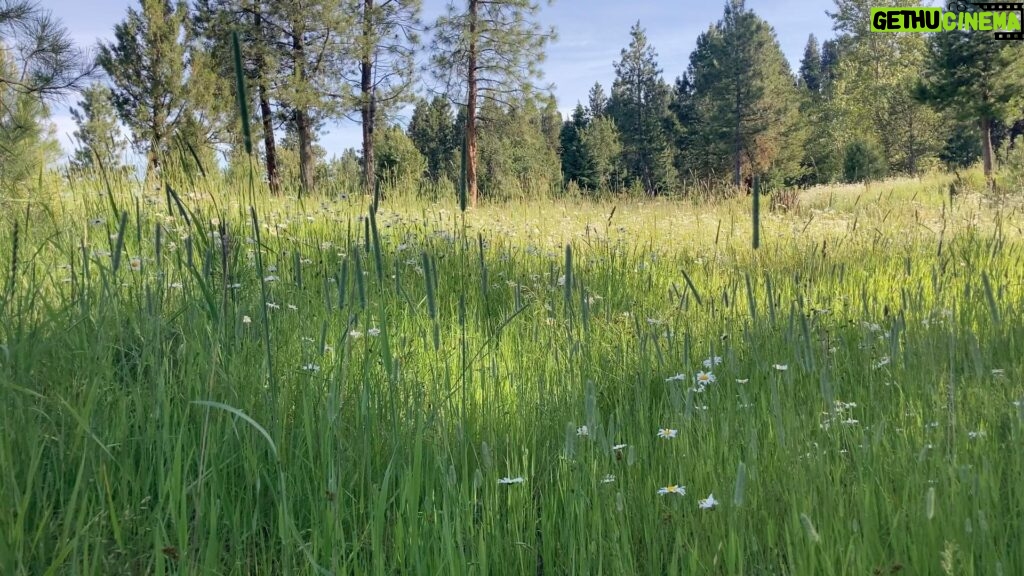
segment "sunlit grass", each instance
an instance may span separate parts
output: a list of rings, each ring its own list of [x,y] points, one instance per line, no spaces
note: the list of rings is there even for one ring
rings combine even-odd
[[[752,251],[749,198],[700,205],[676,200],[577,202],[550,200],[484,206],[463,216],[455,200],[435,205],[392,194],[371,220],[368,197],[263,199],[250,213],[247,186],[205,181],[171,194],[126,183],[77,182],[34,202],[10,203],[0,231],[4,267],[0,330],[0,573],[439,574],[718,574],[1023,573],[1024,377],[1024,235],[1020,201],[962,194],[950,206],[945,177],[810,190],[790,210],[763,208],[762,250]],[[18,222],[18,258],[12,258],[14,222]]]

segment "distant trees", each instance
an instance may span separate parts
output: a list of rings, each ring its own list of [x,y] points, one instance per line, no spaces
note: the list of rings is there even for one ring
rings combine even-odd
[[[934,34],[928,46],[928,56],[923,65],[924,74],[918,79],[915,94],[920,101],[928,103],[942,111],[952,113],[958,120],[975,123],[979,135],[985,176],[991,178],[995,168],[995,157],[993,147],[993,127],[997,121],[1006,119],[1014,102],[1019,103],[1024,90],[1024,73],[1019,66],[1024,53],[1018,43],[997,40],[989,34],[953,31]],[[952,136],[962,138],[963,130]],[[948,154],[955,161],[959,154]]]
[[[112,94],[108,86],[95,82],[82,92],[82,99],[71,113],[78,127],[74,134],[78,146],[71,161],[73,166],[84,171],[95,168],[116,171],[120,169],[126,149],[126,143],[119,130],[116,111],[112,101]]]
[[[225,165],[233,175],[248,169],[236,106],[232,33],[241,40],[241,72],[250,100],[247,122],[259,132],[258,147],[271,193],[294,187],[301,193],[318,190],[317,179],[346,180],[330,189],[376,193],[384,186],[417,189],[424,178],[440,184],[435,191],[464,185],[471,205],[478,204],[481,191],[492,197],[555,192],[570,186],[585,193],[636,191],[651,195],[685,193],[694,186],[728,193],[758,177],[769,187],[870,180],[886,174],[916,174],[935,166],[961,167],[981,158],[987,175],[993,174],[1000,145],[1021,131],[1024,100],[1023,48],[983,33],[871,34],[868,17],[873,7],[915,7],[921,0],[834,0],[829,12],[836,36],[823,41],[809,34],[799,62],[789,66],[771,25],[741,0],[726,0],[722,16],[699,35],[694,49],[673,83],[666,82],[656,51],[640,21],[631,26],[629,41],[615,62],[610,92],[597,82],[564,120],[556,99],[540,85],[541,63],[555,31],[540,25],[540,0],[451,0],[447,12],[432,24],[429,51],[420,44],[422,0],[137,0],[114,30],[114,40],[100,45],[96,62],[107,74],[106,82],[85,89],[72,115],[78,125],[74,168],[117,167],[125,148],[122,126],[152,175]],[[0,0],[0,178],[21,178],[54,156],[56,146],[46,119],[48,98],[87,86],[92,66],[48,13],[23,0]],[[317,143],[322,127],[347,118],[363,128],[358,150],[326,150]],[[406,104],[415,104],[408,124],[400,125]],[[420,72],[436,82],[421,88]]]
[[[429,101],[422,99],[415,106],[408,128],[408,133],[413,143],[426,160],[426,176],[435,182],[447,176],[452,182],[457,181],[457,163],[456,152],[459,147],[459,139],[456,133],[456,128],[450,105],[446,97],[438,95]]]

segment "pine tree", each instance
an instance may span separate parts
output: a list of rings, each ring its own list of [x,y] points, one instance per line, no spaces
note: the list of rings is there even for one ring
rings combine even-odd
[[[598,118],[606,115],[608,104],[608,98],[602,86],[599,82],[595,82],[588,94],[588,105],[587,109],[591,118]]]
[[[622,50],[620,60],[614,64],[616,74],[608,107],[608,111],[621,133],[624,162],[628,177],[636,179],[648,194],[655,195],[672,189],[676,182],[676,174],[673,162],[673,156],[665,124],[668,113],[669,97],[669,88],[661,77],[661,70],[658,66],[656,50],[648,43],[645,31],[638,22],[631,28],[631,41],[628,47]]]
[[[276,30],[276,25],[268,20],[268,9],[264,0],[194,0],[192,24],[212,62],[211,69],[223,78],[232,78],[234,74],[234,61],[231,43],[231,33],[236,31],[240,40],[243,72],[250,86],[249,94],[255,100],[250,107],[254,117],[252,124],[261,127],[266,176],[270,191],[276,195],[280,190],[279,164],[275,129],[277,125],[274,113],[275,99],[271,89],[282,81],[277,63],[281,55],[281,45],[273,36],[272,30]],[[225,103],[230,103],[233,120],[238,118],[232,98],[227,98]]]
[[[94,75],[96,66],[83,50],[76,46],[67,28],[48,11],[28,0],[0,0],[0,51],[8,52],[4,57],[6,61],[0,72],[0,89],[26,94],[48,101],[84,87],[85,83]]]
[[[802,84],[806,89],[812,93],[818,93],[822,85],[822,58],[817,39],[814,34],[811,34],[806,45],[799,72]]]
[[[581,133],[590,121],[583,106],[578,103],[571,117],[562,124],[559,136],[559,145],[561,152],[561,162],[564,185],[573,182],[582,187],[587,188],[591,185],[586,173],[586,162],[581,140]]]
[[[618,180],[620,176],[620,161],[622,150],[620,135],[613,120],[605,116],[600,116],[592,119],[579,133],[579,147],[583,162],[583,168],[584,180],[590,189],[613,191],[618,188]]]
[[[704,145],[711,145],[712,162],[718,174],[731,169],[733,185],[739,186],[746,176],[762,174],[772,171],[782,177],[792,177],[797,170],[800,142],[798,135],[797,101],[794,80],[771,26],[746,7],[743,0],[729,0],[723,18],[700,37],[690,61],[689,76],[692,81],[697,117],[696,128]]]
[[[1024,74],[1019,66],[1024,54],[1018,43],[996,40],[991,33],[954,31],[934,33],[929,44],[924,73],[918,83],[915,94],[919,100],[931,104],[940,111],[952,113],[957,119],[976,123],[980,134],[983,164],[986,177],[991,178],[995,168],[992,137],[993,125],[997,120],[1006,118],[1011,105],[1024,91]]]
[[[450,103],[442,96],[436,96],[429,102],[420,99],[415,108],[408,127],[409,136],[416,147],[426,160],[426,171],[429,178],[435,182],[448,175],[454,181],[456,176],[452,169],[452,157],[458,146]]]
[[[140,0],[140,9],[130,8],[125,20],[115,26],[113,43],[101,43],[97,60],[112,80],[114,100],[120,119],[131,131],[136,150],[147,155],[149,171],[159,168],[162,158],[169,154],[173,133],[186,118],[188,107],[187,66],[185,46],[178,40],[183,34],[187,8],[182,4],[174,5],[168,0]]]
[[[386,111],[412,100],[415,75],[414,53],[419,43],[420,14],[421,0],[344,0],[343,11],[353,23],[353,48],[349,58],[354,61],[359,77],[347,79],[352,92],[345,100],[353,101],[358,112],[362,130],[363,176],[364,191],[371,195],[376,188],[374,168],[375,127],[377,119]]]
[[[327,0],[278,0],[267,4],[263,15],[271,32],[272,41],[277,47],[279,83],[275,88],[280,104],[280,111],[284,118],[286,131],[293,136],[291,140],[298,156],[300,191],[308,193],[313,191],[316,181],[316,166],[318,157],[316,141],[318,132],[326,120],[340,115],[338,94],[336,90],[345,61],[345,40],[349,26],[338,2]]]
[[[554,31],[542,28],[536,20],[540,5],[532,0],[465,0],[465,10],[460,10],[451,2],[446,15],[438,19],[434,28],[434,72],[453,98],[466,107],[464,139],[466,150],[465,178],[471,206],[476,206],[479,194],[477,168],[478,144],[477,139],[478,109],[481,100],[507,106],[514,103],[523,95],[531,95],[537,90],[532,81],[541,77],[540,63],[544,60],[544,47],[554,36]]]
[[[82,170],[97,168],[114,172],[120,169],[127,144],[121,135],[109,87],[99,83],[94,83],[82,92],[82,100],[78,102],[78,108],[72,109],[71,114],[78,127],[74,134],[78,147],[72,159],[72,166]]]

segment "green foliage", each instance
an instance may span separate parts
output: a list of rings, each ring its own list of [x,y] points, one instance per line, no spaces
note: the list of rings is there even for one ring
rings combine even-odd
[[[376,150],[375,154],[376,172],[382,185],[393,189],[408,186],[416,186],[423,175],[427,170],[427,161],[417,148],[413,141],[400,126],[392,125],[376,131]]]
[[[739,185],[746,176],[773,173],[782,178],[797,175],[803,140],[797,106],[797,95],[792,74],[771,26],[747,8],[742,0],[731,0],[727,5],[722,20],[701,35],[690,59],[688,77],[692,85],[692,95],[677,90],[678,97],[691,99],[677,108],[681,122],[693,117],[689,126],[684,125],[690,143],[706,147],[693,170],[717,175],[732,174],[732,184]]]
[[[547,196],[560,189],[562,182],[557,152],[548,146],[546,136],[542,129],[542,112],[529,100],[517,102],[514,106],[506,107],[487,101],[480,110],[481,132],[479,157],[480,165],[480,185],[495,198],[523,198]]]
[[[802,59],[799,71],[799,77],[803,87],[808,91],[812,93],[819,93],[822,87],[823,71],[822,56],[817,39],[814,34],[810,34]]]
[[[621,139],[617,126],[611,118],[601,116],[593,119],[579,133],[580,152],[583,160],[583,181],[592,189],[603,191],[618,191],[621,185],[622,177],[621,159],[622,147]]]
[[[673,161],[673,152],[666,124],[669,111],[670,91],[661,76],[662,70],[658,67],[656,50],[649,43],[644,29],[637,22],[630,30],[631,40],[629,46],[621,51],[621,59],[614,64],[616,74],[608,107],[608,114],[613,118],[621,136],[624,166],[628,178],[638,181],[647,195],[656,195],[674,190],[677,184],[677,175]]]
[[[955,122],[947,137],[938,156],[949,170],[961,170],[976,164],[982,157],[982,148],[978,128],[975,124],[966,122]]]
[[[16,86],[0,82],[0,196],[4,193],[20,197],[25,195],[24,187],[39,177],[43,169],[56,159],[60,151],[59,145],[53,137],[47,107],[36,94],[20,89]],[[15,63],[0,46],[0,78],[15,74]]]
[[[853,183],[877,180],[885,176],[887,169],[886,161],[880,146],[870,140],[864,139],[858,139],[851,142],[845,147],[843,170],[844,181]]]
[[[436,96],[429,101],[422,99],[415,106],[408,128],[408,134],[419,151],[426,158],[426,176],[435,182],[446,176],[451,181],[457,181],[458,164],[453,162],[453,158],[458,149],[458,139],[449,101],[444,96]]]
[[[112,102],[112,94],[108,86],[96,83],[83,90],[82,100],[78,102],[78,107],[72,110],[71,114],[79,128],[73,134],[79,145],[72,159],[72,165],[82,171],[100,167],[112,171],[118,171],[122,166],[127,143],[120,133],[116,111]]]

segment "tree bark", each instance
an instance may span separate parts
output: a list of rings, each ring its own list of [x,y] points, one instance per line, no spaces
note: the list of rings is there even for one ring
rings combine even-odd
[[[986,179],[990,181],[993,175],[994,167],[994,159],[992,139],[992,118],[985,117],[980,120],[980,125],[982,140],[984,174]]]
[[[476,207],[478,199],[477,172],[477,152],[476,115],[478,91],[477,82],[477,43],[476,39],[477,23],[478,0],[469,0],[469,33],[470,37],[468,55],[466,138],[466,179],[471,206]]]
[[[265,56],[261,53],[258,59],[259,65],[258,73],[259,77],[258,95],[263,132],[267,178],[271,193],[277,195],[280,191],[280,183],[277,162],[276,140],[273,128],[273,120],[266,81],[267,65]],[[262,15],[258,10],[254,12],[253,23],[256,35],[262,38]]]
[[[376,107],[375,94],[373,83],[373,67],[372,52],[368,45],[369,39],[373,33],[372,13],[374,6],[373,0],[364,0],[363,11],[363,38],[364,44],[361,65],[361,109],[364,193],[374,196],[376,188],[376,181],[374,140]]]
[[[308,193],[312,191],[315,185],[314,166],[314,160],[312,150],[312,128],[308,112],[303,106],[294,110],[294,120],[299,142],[300,176],[302,192]],[[303,37],[301,33],[292,33],[292,40],[293,55],[297,74],[300,83],[305,80],[305,61]]]
[[[265,151],[266,169],[269,187],[272,194],[279,194],[280,190],[280,179],[278,171],[277,160],[276,141],[273,129],[273,123],[272,112],[265,84],[261,78],[259,89],[259,100],[263,130],[263,135]]]

